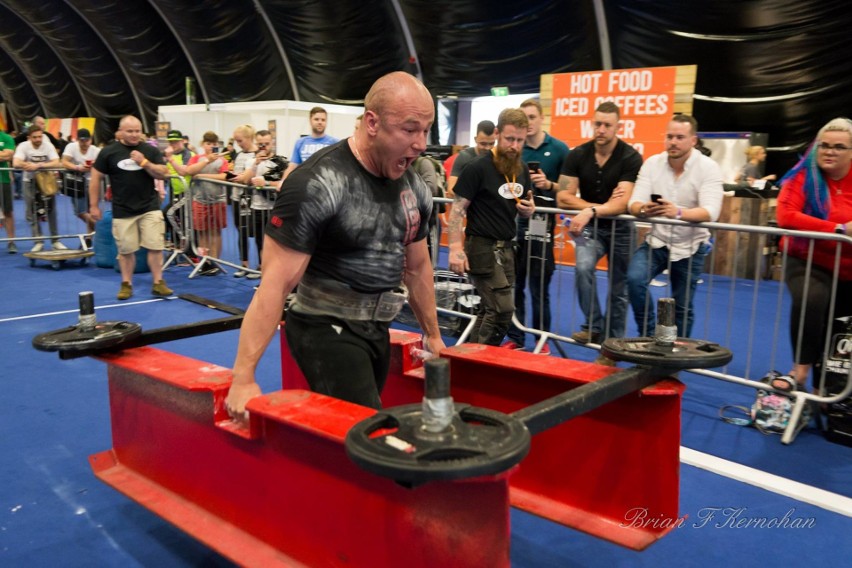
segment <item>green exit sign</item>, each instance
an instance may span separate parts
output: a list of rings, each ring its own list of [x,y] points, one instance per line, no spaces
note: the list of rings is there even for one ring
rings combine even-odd
[[[496,97],[505,96],[509,96],[509,88],[506,86],[500,86],[496,87],[491,87],[491,95]]]

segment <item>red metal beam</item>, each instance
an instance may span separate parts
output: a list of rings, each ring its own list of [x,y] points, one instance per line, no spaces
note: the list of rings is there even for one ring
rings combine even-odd
[[[359,469],[345,455],[343,440],[350,426],[375,412],[370,409],[302,390],[275,392],[250,401],[250,429],[238,432],[227,418],[223,402],[232,376],[227,369],[145,346],[101,358],[108,363],[113,449],[90,457],[93,470],[100,479],[239,564],[250,566],[351,566],[360,567],[509,566],[508,474],[458,482],[436,482],[410,490]]]

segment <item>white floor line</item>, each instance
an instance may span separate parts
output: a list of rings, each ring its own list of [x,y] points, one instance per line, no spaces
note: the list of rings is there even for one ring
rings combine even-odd
[[[824,490],[727,460],[681,446],[680,451],[680,459],[682,463],[702,469],[788,497],[852,518],[852,498]]]
[[[0,319],[0,323],[52,316],[73,313],[78,314],[80,309],[74,309],[72,310],[68,310],[21,316]],[[172,296],[167,298],[158,298],[133,302],[123,302],[118,304],[95,306],[96,311],[105,309],[150,303],[163,301],[167,299],[174,299],[178,297]]]

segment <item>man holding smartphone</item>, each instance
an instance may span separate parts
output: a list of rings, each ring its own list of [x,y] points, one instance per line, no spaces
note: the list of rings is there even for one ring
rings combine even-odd
[[[271,215],[275,200],[282,184],[283,176],[289,164],[287,158],[277,155],[272,133],[266,129],[257,131],[255,138],[257,150],[254,164],[250,166],[251,174],[250,184],[253,188],[251,192],[249,235],[254,238],[257,249],[258,259],[257,271],[242,270],[234,274],[235,278],[243,276],[250,280],[260,278],[261,263],[263,255],[264,229]]]
[[[604,102],[595,109],[593,124],[595,138],[575,148],[564,162],[559,180],[560,190],[557,197],[559,207],[580,211],[571,221],[569,231],[574,236],[584,235],[586,244],[575,248],[575,282],[579,304],[586,320],[579,331],[572,334],[571,338],[580,343],[599,343],[608,337],[623,337],[625,333],[628,298],[626,287],[626,275],[634,238],[634,224],[603,218],[624,214],[643,159],[634,148],[617,137],[620,122],[620,108],[612,102]],[[597,292],[596,267],[602,256],[607,256],[609,275],[606,317],[602,311]],[[609,358],[601,356],[595,361],[600,364],[615,365]]]
[[[629,202],[630,213],[641,218],[663,217],[692,222],[716,221],[720,213],[723,198],[722,173],[717,163],[697,150],[697,122],[692,116],[682,114],[674,116],[667,126],[664,152],[650,157],[640,170],[635,191]],[[647,336],[654,334],[655,328],[654,308],[648,293],[648,283],[664,270],[668,269],[676,310],[676,319],[678,337],[689,337],[693,321],[693,305],[696,286],[702,272],[705,259],[711,248],[709,244],[710,230],[693,226],[653,224],[644,242],[633,254],[628,271],[628,288],[630,301],[640,335]]]
[[[553,237],[556,215],[536,212],[530,219],[519,216],[517,220],[517,248],[515,256],[515,288],[514,292],[515,314],[518,321],[525,325],[526,304],[525,291],[528,278],[532,309],[531,328],[549,332],[551,320],[549,285],[555,268]],[[569,152],[568,146],[563,142],[554,138],[542,129],[543,109],[538,99],[527,99],[519,105],[529,121],[522,157],[529,169],[535,204],[540,207],[555,207],[555,196],[560,169]],[[503,346],[510,349],[521,348],[525,345],[525,334],[512,324]],[[544,355],[550,352],[546,344],[541,351]]]
[[[228,172],[228,163],[221,151],[216,132],[208,131],[203,134],[201,146],[203,153],[191,157],[187,166],[175,165],[176,172],[182,176],[193,176],[190,188],[190,196],[192,200],[192,226],[198,237],[196,251],[199,255],[219,259],[222,248],[222,231],[227,225],[227,189],[224,185],[213,183],[207,180],[225,180]],[[212,276],[219,274],[222,270],[212,261],[206,260],[200,272],[201,275]]]

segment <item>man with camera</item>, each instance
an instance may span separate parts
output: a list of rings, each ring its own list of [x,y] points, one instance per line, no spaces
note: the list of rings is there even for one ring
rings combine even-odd
[[[581,211],[571,220],[569,231],[575,241],[575,284],[579,303],[586,321],[571,337],[581,343],[599,343],[607,337],[623,337],[625,332],[628,298],[626,290],[626,276],[634,235],[634,224],[602,218],[625,213],[643,159],[634,148],[617,137],[620,124],[620,110],[613,102],[604,102],[596,108],[593,121],[595,138],[577,147],[570,152],[563,165],[559,181],[560,190],[557,197],[559,207]],[[603,256],[607,256],[609,271],[608,291],[606,317],[602,311],[597,292],[596,265]],[[601,364],[614,365],[612,361],[602,356],[595,361]]]
[[[641,218],[663,217],[690,222],[702,222],[715,221],[719,216],[723,198],[722,173],[717,163],[697,150],[697,122],[691,115],[675,115],[667,127],[665,142],[666,150],[649,158],[641,168],[629,206],[630,213]],[[630,262],[627,277],[629,297],[640,335],[649,336],[655,332],[654,308],[648,293],[648,283],[664,270],[668,269],[676,310],[677,333],[679,337],[689,337],[693,321],[693,305],[696,286],[702,272],[705,260],[711,249],[709,230],[688,225],[652,224],[651,230],[642,245],[634,252]]]
[[[290,164],[287,158],[276,154],[272,133],[268,130],[258,130],[255,135],[257,151],[255,155],[255,162],[248,167],[251,177],[249,181],[253,187],[250,198],[250,212],[249,235],[255,239],[258,255],[258,263],[262,260],[264,236],[264,228],[270,217],[277,194],[280,189],[284,174]],[[235,277],[244,276],[248,279],[259,279],[261,267],[259,263],[256,273],[245,269],[235,273]]]
[[[517,248],[515,256],[515,315],[520,323],[525,324],[526,303],[525,292],[526,283],[528,276],[532,311],[532,328],[545,331],[550,331],[551,317],[549,286],[555,267],[553,240],[556,215],[536,212],[530,219],[517,217]],[[520,108],[528,118],[529,124],[521,158],[528,166],[536,205],[542,207],[554,207],[558,178],[562,164],[569,152],[568,146],[563,142],[551,136],[542,129],[543,109],[539,100],[533,98],[522,101]],[[525,334],[512,324],[503,346],[512,349],[525,346]],[[549,348],[545,344],[540,353],[549,354]]]

